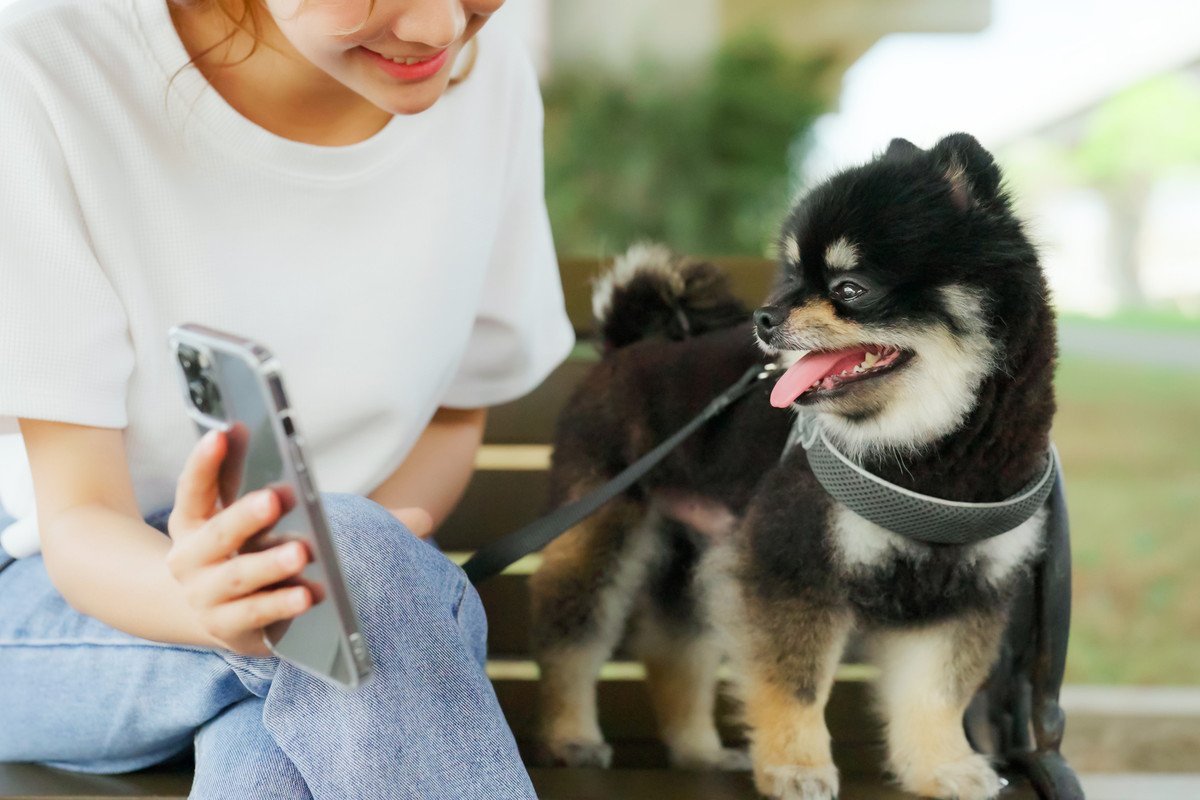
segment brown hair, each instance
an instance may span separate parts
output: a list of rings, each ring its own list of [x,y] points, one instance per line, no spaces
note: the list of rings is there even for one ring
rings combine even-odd
[[[250,51],[241,59],[224,66],[233,66],[244,61],[254,54],[260,44],[264,42],[262,34],[263,23],[262,18],[263,8],[257,0],[168,0],[171,4],[181,7],[216,7],[234,27],[222,39],[191,57],[172,77],[172,82],[179,73],[233,38],[238,29],[250,35],[252,42]]]
[[[188,7],[215,6],[226,19],[232,24],[233,28],[225,37],[194,56],[175,73],[171,80],[186,68],[233,38],[237,30],[241,30],[253,39],[249,52],[239,60],[222,66],[234,66],[250,58],[261,44],[266,43],[262,33],[264,25],[262,14],[266,13],[261,0],[169,0],[175,5]],[[467,78],[474,67],[478,46],[474,36],[468,44],[470,50],[466,64],[459,74],[451,76],[449,85],[453,86]],[[368,0],[368,9],[362,25],[374,10],[376,0]],[[297,13],[311,1],[301,0]],[[350,29],[347,34],[358,29]]]

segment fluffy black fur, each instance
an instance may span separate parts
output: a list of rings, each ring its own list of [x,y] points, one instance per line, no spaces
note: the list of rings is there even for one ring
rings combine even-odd
[[[1053,410],[1054,324],[1038,259],[1002,190],[1000,172],[990,154],[967,134],[955,134],[926,150],[896,139],[881,157],[828,179],[797,204],[781,228],[778,284],[752,322],[736,322],[741,309],[711,267],[697,268],[688,302],[680,301],[679,283],[655,268],[612,288],[607,317],[600,320],[607,355],[582,383],[559,422],[552,472],[553,502],[558,505],[607,479],[670,434],[752,364],[770,362],[780,351],[846,347],[844,340],[906,342],[906,360],[890,374],[802,398],[859,443],[863,465],[895,484],[950,500],[993,501],[1012,495],[1044,467]],[[543,701],[552,716],[565,700],[553,696],[566,652],[614,646],[614,622],[638,608],[691,629],[680,636],[702,637],[712,609],[695,577],[699,554],[715,539],[726,567],[712,574],[735,583],[737,655],[756,666],[747,701],[751,725],[773,726],[758,700],[774,686],[799,705],[819,703],[832,678],[822,666],[850,623],[867,631],[919,631],[941,624],[971,657],[947,666],[947,685],[977,687],[995,650],[1007,605],[1037,547],[1026,547],[1006,570],[988,568],[993,554],[978,547],[884,546],[886,555],[855,563],[834,524],[837,508],[811,475],[801,450],[779,459],[793,415],[769,406],[764,385],[686,442],[624,500],[624,512],[567,535],[533,580],[535,639],[550,693]],[[962,408],[948,406],[946,428],[896,444],[907,432],[886,414],[902,393],[930,378],[932,352],[961,361],[967,399]],[[824,798],[828,773],[815,783],[779,778],[780,761],[818,758],[762,745],[754,754],[759,789],[780,798]],[[974,789],[934,788],[972,798],[991,796],[989,773],[969,766]],[[629,519],[650,519],[635,535],[660,539],[656,547],[633,548]],[[854,264],[835,269],[825,260],[840,239]],[[921,767],[893,766],[908,788],[922,785]],[[731,522],[681,539],[680,523],[699,529],[723,516]],[[843,301],[837,287],[848,279],[866,292]],[[559,761],[602,763],[566,756],[563,741],[549,743]],[[547,738],[570,738],[550,719]],[[886,431],[890,439],[874,443],[872,431]],[[641,572],[627,562],[633,557],[647,561]],[[698,308],[719,311],[691,319]]]

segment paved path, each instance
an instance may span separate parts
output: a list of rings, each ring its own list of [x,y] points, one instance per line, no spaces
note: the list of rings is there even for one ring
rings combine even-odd
[[[1197,800],[1200,796],[1200,774],[1146,774],[1114,775],[1093,774],[1080,776],[1087,800]]]
[[[1149,331],[1119,327],[1108,324],[1071,320],[1059,324],[1059,347],[1064,354],[1130,363],[1136,363],[1195,371],[1200,370],[1200,324],[1194,333],[1183,331]]]

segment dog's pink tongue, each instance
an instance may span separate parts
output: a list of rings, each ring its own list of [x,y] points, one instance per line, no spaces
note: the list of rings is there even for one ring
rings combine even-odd
[[[793,364],[778,380],[771,393],[770,402],[775,408],[786,408],[811,386],[814,382],[827,376],[858,364],[864,356],[862,350],[853,349],[828,352],[813,352],[806,355]]]

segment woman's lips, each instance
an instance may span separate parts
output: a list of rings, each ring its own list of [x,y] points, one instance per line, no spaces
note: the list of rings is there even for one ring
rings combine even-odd
[[[391,77],[404,81],[419,81],[430,77],[437,73],[447,61],[449,53],[449,48],[442,50],[437,54],[419,62],[411,64],[399,63],[362,46],[361,50],[381,69]]]

